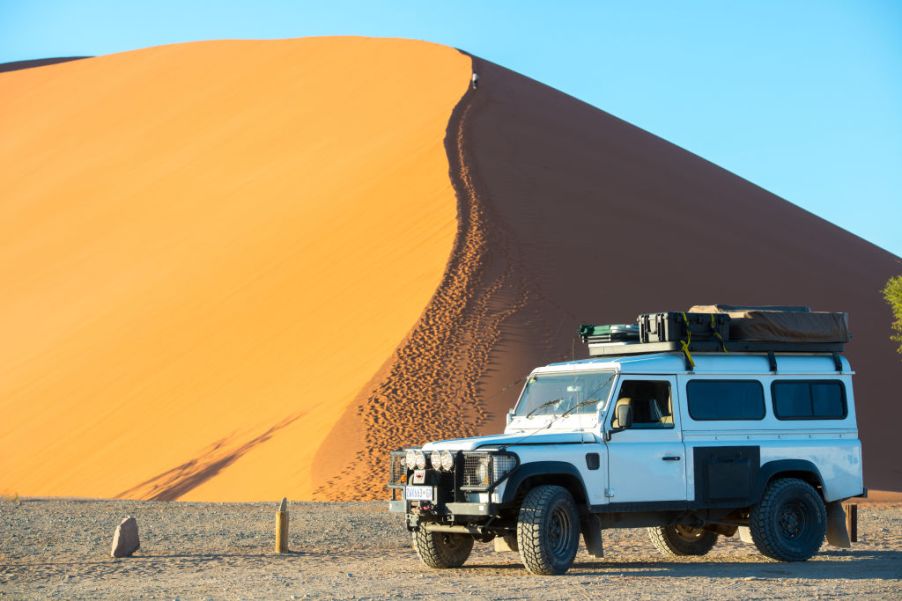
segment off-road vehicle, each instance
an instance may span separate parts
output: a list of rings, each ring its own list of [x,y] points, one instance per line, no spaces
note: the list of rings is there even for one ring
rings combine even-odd
[[[754,543],[762,554],[780,561],[804,561],[816,553],[825,539],[838,546],[849,546],[841,500],[864,495],[861,446],[857,431],[851,369],[838,342],[761,342],[730,338],[730,325],[712,318],[709,326],[692,326],[693,314],[682,314],[682,326],[665,333],[671,314],[659,314],[657,326],[624,327],[583,327],[592,358],[548,365],[534,370],[528,377],[503,434],[437,442],[391,452],[390,511],[404,512],[415,550],[427,567],[454,568],[465,563],[475,542],[494,542],[496,550],[518,551],[529,573],[562,574],[572,566],[581,534],[590,555],[603,556],[602,529],[647,527],[653,544],[666,556],[705,555],[721,536],[739,536]]]

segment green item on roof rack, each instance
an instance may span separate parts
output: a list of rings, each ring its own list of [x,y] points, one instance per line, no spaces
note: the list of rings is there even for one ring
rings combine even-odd
[[[587,324],[580,325],[579,333],[585,342],[591,339],[598,342],[605,341],[639,341],[639,328],[637,324],[601,324],[597,325]]]

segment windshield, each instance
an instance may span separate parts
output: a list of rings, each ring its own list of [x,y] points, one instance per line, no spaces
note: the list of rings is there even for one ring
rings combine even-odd
[[[559,415],[566,412],[570,414],[594,414],[600,401],[603,406],[609,395],[614,377],[614,372],[597,372],[595,373],[569,374],[538,374],[529,378],[516,407],[514,416]]]

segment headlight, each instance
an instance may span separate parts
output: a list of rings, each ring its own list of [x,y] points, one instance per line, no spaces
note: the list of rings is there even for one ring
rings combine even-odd
[[[454,465],[454,455],[449,451],[442,451],[440,455],[440,464],[442,469],[446,471],[451,471]]]
[[[430,461],[432,468],[437,470],[442,469],[441,458],[441,453],[438,451],[433,451],[430,456]]]
[[[427,460],[425,454],[421,451],[415,451],[415,464],[417,469],[425,469]]]
[[[480,458],[480,459],[475,472],[477,483],[481,486],[486,487],[490,485],[490,471],[489,467],[491,461],[489,457]]]
[[[408,470],[413,470],[416,466],[416,455],[415,451],[411,450],[407,450],[405,456],[405,464]]]
[[[495,485],[517,467],[518,461],[516,454],[499,452],[476,452],[463,452],[463,468],[461,489],[466,490],[486,490]]]

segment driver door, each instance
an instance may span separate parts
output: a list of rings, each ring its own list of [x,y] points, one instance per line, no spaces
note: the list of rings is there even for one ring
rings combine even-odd
[[[676,399],[676,382],[674,376],[623,376],[605,421],[608,454],[608,487],[604,492],[609,503],[663,502],[685,502],[687,498],[686,485],[686,460]],[[633,424],[621,430],[616,415],[618,405],[630,405]]]

